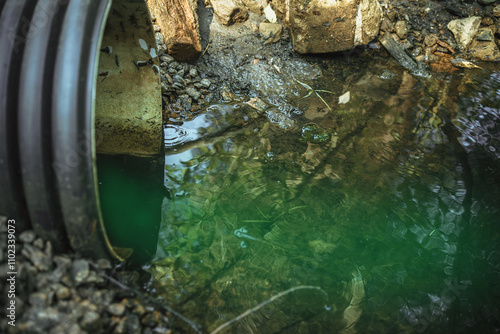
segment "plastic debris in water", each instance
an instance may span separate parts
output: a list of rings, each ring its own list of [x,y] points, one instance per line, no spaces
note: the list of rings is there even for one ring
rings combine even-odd
[[[234,235],[238,237],[239,238],[245,238],[256,241],[260,241],[260,240],[251,236],[247,234],[248,232],[246,228],[243,227],[234,231]]]
[[[350,91],[347,91],[347,92],[340,96],[339,99],[339,104],[345,104],[349,102],[350,100]]]
[[[352,296],[349,306],[344,310],[343,315],[344,320],[346,324],[345,328],[341,331],[343,332],[351,328],[358,320],[360,318],[363,311],[362,306],[362,302],[365,297],[365,292],[363,279],[360,271],[357,267],[357,271],[352,272],[351,292]]]

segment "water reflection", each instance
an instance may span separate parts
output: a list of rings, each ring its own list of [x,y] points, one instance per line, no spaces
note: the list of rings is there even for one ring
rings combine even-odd
[[[237,131],[207,140],[194,140],[190,146],[171,146],[166,157],[165,183],[170,195],[164,200],[157,256],[150,269],[156,291],[176,306],[177,310],[211,330],[282,291],[301,285],[318,286],[328,293],[333,308],[325,310],[321,294],[308,291],[293,291],[232,325],[230,332],[282,333],[381,332],[415,333],[428,332],[490,332],[500,329],[500,248],[497,227],[500,204],[499,149],[499,98],[500,82],[498,73],[465,71],[464,76],[444,77],[431,80],[417,79],[396,69],[372,65],[361,73],[345,74],[352,101],[326,113],[321,101],[294,101],[303,114],[294,118],[294,124],[286,129],[263,120],[249,124],[243,120]],[[305,126],[326,132],[321,142],[305,138],[303,130]],[[222,105],[229,113],[237,118],[241,108]],[[339,91],[338,79],[323,89]],[[324,67],[324,76],[334,75],[337,68]],[[384,97],[375,91],[386,86]]]

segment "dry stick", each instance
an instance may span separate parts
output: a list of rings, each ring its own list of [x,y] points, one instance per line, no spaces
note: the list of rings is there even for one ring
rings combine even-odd
[[[321,288],[317,286],[297,286],[281,292],[267,300],[252,308],[244,312],[238,316],[217,327],[214,331],[210,332],[210,334],[215,334],[219,332],[225,328],[240,320],[270,303],[279,298],[287,294],[295,291],[301,289],[313,289],[318,290],[324,293],[328,302],[328,294]]]
[[[133,292],[143,298],[165,309],[186,323],[192,328],[193,328],[195,332],[199,334],[203,334],[199,327],[199,325],[185,317],[181,314],[164,304],[144,294],[137,290],[127,286],[116,279],[103,273],[97,266],[91,263],[92,266],[98,273],[100,275],[124,290],[129,290]]]

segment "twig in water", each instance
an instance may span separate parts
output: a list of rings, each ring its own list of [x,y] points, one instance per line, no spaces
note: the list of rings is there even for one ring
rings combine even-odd
[[[332,93],[333,95],[333,92],[325,90],[316,90],[314,89],[310,86],[300,81],[293,77],[293,79],[303,86],[305,88],[309,90],[309,92],[306,96],[302,97],[305,98],[309,97],[312,93],[315,93],[318,98],[327,106],[330,111],[331,109],[331,108],[319,94],[318,92]]]
[[[326,292],[321,288],[317,286],[297,286],[281,292],[256,306],[244,312],[238,316],[232,319],[221,325],[209,334],[215,334],[219,332],[227,327],[249,315],[279,298],[283,297],[285,295],[300,289],[313,289],[321,291],[325,295],[327,303],[326,306],[328,310],[328,306],[329,308],[328,301],[328,296]]]
[[[116,279],[108,275],[101,271],[99,267],[91,263],[91,265],[97,273],[119,287],[124,290],[129,290],[133,292],[137,295],[162,308],[173,314],[175,316],[179,318],[191,327],[198,334],[204,334],[201,330],[199,325],[193,321],[185,317],[181,314],[170,307],[141,292],[122,283]]]

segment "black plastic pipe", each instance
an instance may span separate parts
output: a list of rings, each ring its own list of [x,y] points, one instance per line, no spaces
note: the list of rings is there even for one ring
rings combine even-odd
[[[96,169],[95,118],[96,79],[102,38],[112,3],[108,0],[0,0],[0,214],[15,220],[20,230],[32,227],[41,237],[51,241],[56,250],[66,250],[69,246],[86,257],[120,259],[108,241],[100,209]],[[133,0],[125,1],[116,0],[114,2],[146,7],[144,1]]]

